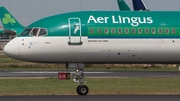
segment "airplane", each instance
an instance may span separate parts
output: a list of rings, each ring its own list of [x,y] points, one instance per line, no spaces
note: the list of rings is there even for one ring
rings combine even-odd
[[[4,7],[0,7],[0,18],[3,25],[4,29],[0,29],[0,33],[2,34],[15,35],[20,35],[18,34],[22,33],[22,31],[26,28],[22,26],[12,15],[13,14],[10,14],[8,10]]]
[[[95,64],[99,63],[103,64],[107,64],[138,63],[146,63],[150,64],[155,63],[180,63],[180,33],[180,23],[179,19],[180,15],[180,12],[176,11],[151,11],[147,12],[131,11],[125,11],[121,12],[117,11],[78,11],[76,12],[72,12],[59,14],[45,18],[39,20],[31,24],[17,37],[13,39],[4,47],[4,51],[6,55],[12,58],[25,61],[44,63],[63,63],[67,64],[67,68],[76,68],[77,76],[74,81],[80,84],[77,88],[77,93],[80,95],[84,95],[88,94],[89,88],[85,84],[83,72],[84,68],[84,64],[89,64],[87,63]]]

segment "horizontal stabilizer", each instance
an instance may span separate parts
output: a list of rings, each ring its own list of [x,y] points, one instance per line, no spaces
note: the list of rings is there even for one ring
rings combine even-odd
[[[12,35],[16,35],[16,32],[11,30],[4,30],[4,34]]]

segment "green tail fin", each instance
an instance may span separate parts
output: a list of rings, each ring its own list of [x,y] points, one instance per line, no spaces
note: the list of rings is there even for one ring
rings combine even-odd
[[[124,0],[117,0],[118,6],[119,6],[119,10],[125,10],[130,11],[131,10],[129,6],[128,6]]]
[[[4,29],[20,28],[23,28],[24,30],[24,27],[10,14],[6,8],[1,6],[0,9],[0,18],[2,23],[4,27]]]

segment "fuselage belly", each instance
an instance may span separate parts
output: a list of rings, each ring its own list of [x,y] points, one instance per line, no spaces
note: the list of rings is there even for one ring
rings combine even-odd
[[[95,41],[87,41],[90,40],[86,37],[83,37],[82,40],[83,44],[81,45],[68,45],[68,37],[50,37],[38,38],[40,37],[34,38],[22,38],[18,39],[21,44],[19,58],[21,60],[40,62],[66,63],[70,62],[89,63],[176,63],[180,62],[180,49],[178,44],[180,40],[169,39],[165,40],[161,39],[112,39],[105,39],[108,41],[104,42],[103,43],[103,39],[89,39],[92,40],[97,40]],[[100,40],[102,41],[97,41]]]

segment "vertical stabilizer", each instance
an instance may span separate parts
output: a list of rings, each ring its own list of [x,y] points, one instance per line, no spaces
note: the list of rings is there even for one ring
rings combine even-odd
[[[121,10],[125,10],[130,11],[131,10],[124,0],[117,0],[118,6],[120,11]]]
[[[16,28],[20,28],[24,29],[24,27],[10,14],[5,7],[0,7],[0,18],[2,23],[4,27],[4,29],[11,29]]]
[[[132,0],[133,2],[133,6],[134,10],[148,10],[143,0]]]

